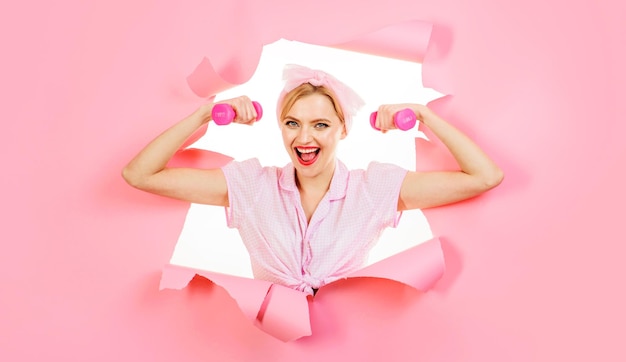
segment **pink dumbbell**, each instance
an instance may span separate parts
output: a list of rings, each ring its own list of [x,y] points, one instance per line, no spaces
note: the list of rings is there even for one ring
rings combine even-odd
[[[407,108],[395,113],[393,117],[395,126],[399,129],[405,131],[411,129],[415,126],[417,121],[415,113],[411,109]],[[377,130],[381,130],[376,127],[377,112],[372,112],[370,116],[370,123],[373,128]]]
[[[235,111],[230,105],[226,104],[216,104],[212,110],[212,118],[217,125],[227,125],[231,123],[234,119],[236,115]],[[254,101],[252,103],[255,109],[257,114],[256,121],[260,120],[263,114],[263,111],[261,106],[258,102]]]

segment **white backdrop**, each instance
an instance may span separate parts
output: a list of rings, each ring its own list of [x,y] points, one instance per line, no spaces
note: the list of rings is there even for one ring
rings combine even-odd
[[[415,167],[415,156],[414,137],[425,137],[417,128],[405,132],[395,131],[384,134],[373,130],[369,124],[369,116],[380,104],[409,102],[425,104],[442,95],[438,92],[422,87],[421,74],[421,64],[286,40],[281,40],[265,46],[256,72],[248,82],[216,95],[216,101],[244,95],[261,103],[264,111],[264,117],[252,127],[239,125],[219,126],[212,124],[206,135],[192,146],[226,154],[237,160],[256,158],[265,166],[282,166],[290,161],[284,149],[276,117],[276,103],[283,86],[282,69],[285,64],[294,63],[326,71],[352,87],[367,103],[354,119],[353,127],[347,138],[340,142],[337,155],[350,169],[365,168],[370,161],[389,162],[411,170]],[[248,254],[243,245],[237,231],[226,227],[224,208],[204,205],[192,204],[189,210],[170,263],[200,269],[247,277],[252,277]],[[369,264],[428,240],[433,236],[427,222],[420,210],[405,211],[397,228],[386,230],[370,255]]]

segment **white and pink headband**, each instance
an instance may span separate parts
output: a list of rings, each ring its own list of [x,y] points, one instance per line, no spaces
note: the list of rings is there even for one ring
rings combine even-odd
[[[277,108],[278,117],[280,117],[280,109],[285,95],[302,84],[308,83],[314,86],[323,86],[331,91],[335,96],[344,114],[346,131],[349,131],[352,125],[352,118],[365,103],[358,94],[349,87],[331,75],[325,72],[294,64],[288,64],[284,66],[283,74],[283,78],[285,85],[278,99]]]

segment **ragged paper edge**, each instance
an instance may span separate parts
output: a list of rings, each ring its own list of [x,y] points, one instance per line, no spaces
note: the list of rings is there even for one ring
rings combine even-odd
[[[237,303],[244,314],[255,325],[267,333],[285,342],[311,335],[310,315],[308,305],[308,294],[280,285],[261,280],[228,275],[209,271],[168,264],[164,267],[161,278],[160,289],[173,289],[180,290],[186,287],[197,274],[223,287]],[[348,275],[345,279],[366,277],[386,279],[404,284],[422,292],[428,291],[444,274],[445,264],[439,238],[434,238],[428,241],[366,267]]]
[[[385,27],[372,32],[354,36],[350,41],[337,44],[316,44],[325,46],[368,54],[421,63],[425,57],[432,31],[432,24],[428,22],[413,20]],[[205,98],[244,83],[232,83],[228,79],[237,78],[228,72],[235,67],[227,67],[221,72],[215,69],[209,59],[205,57],[200,62],[195,69],[187,78],[187,82],[191,90],[200,97]],[[245,71],[251,77],[254,71]]]

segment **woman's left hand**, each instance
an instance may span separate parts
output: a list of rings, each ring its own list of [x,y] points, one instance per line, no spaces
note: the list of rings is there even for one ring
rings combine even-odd
[[[394,122],[394,115],[398,112],[407,108],[412,110],[415,114],[418,121],[422,122],[425,116],[430,110],[425,106],[420,104],[403,103],[399,104],[386,104],[379,106],[377,111],[376,126],[381,132],[385,133],[390,130],[397,129],[397,127]]]

